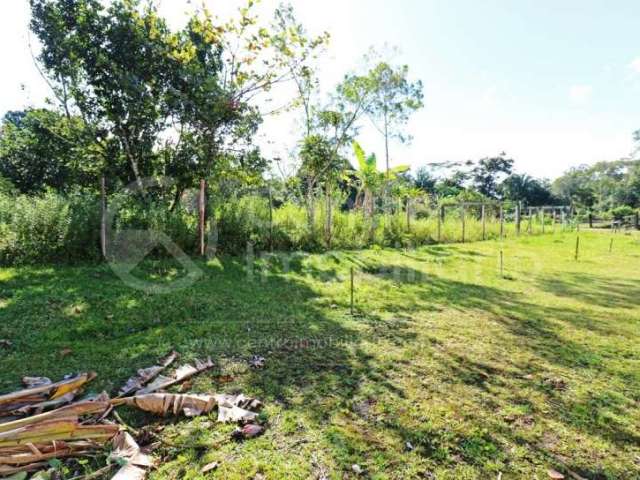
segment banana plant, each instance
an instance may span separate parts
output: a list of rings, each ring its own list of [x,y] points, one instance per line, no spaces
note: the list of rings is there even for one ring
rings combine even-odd
[[[418,187],[405,185],[399,185],[395,192],[394,192],[400,201],[404,200],[405,204],[406,221],[406,225],[407,231],[411,231],[411,209],[414,202],[418,199],[424,195],[424,191]],[[399,206],[399,211],[401,211],[401,207]]]
[[[373,217],[374,212],[375,196],[382,188],[385,184],[385,180],[390,181],[395,180],[399,174],[403,173],[409,170],[409,166],[403,165],[390,168],[387,174],[379,171],[377,167],[377,159],[374,152],[367,156],[358,142],[354,141],[353,146],[354,154],[357,161],[358,168],[354,173],[356,177],[358,192],[356,198],[356,207],[362,206],[363,212],[366,216]]]

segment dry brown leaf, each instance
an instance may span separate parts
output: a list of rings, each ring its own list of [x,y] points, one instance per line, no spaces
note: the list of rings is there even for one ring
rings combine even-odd
[[[559,472],[553,469],[548,469],[547,471],[548,477],[554,480],[561,480],[565,479],[565,476]]]
[[[68,394],[75,394],[88,382],[95,378],[96,374],[92,372],[82,374],[54,383],[36,386],[8,394],[0,396],[0,416],[6,416],[15,415],[15,412],[26,407],[37,405],[61,398],[66,399]]]
[[[123,467],[113,476],[111,480],[144,480],[147,474],[146,470],[131,464],[128,464]]]
[[[43,463],[38,463],[17,467],[6,465],[0,465],[0,477],[10,476],[22,472],[33,472],[48,467],[48,463],[42,462]]]
[[[75,392],[71,392],[53,400],[27,405],[14,411],[13,414],[22,415],[35,415],[39,414],[48,409],[55,408],[70,403],[74,400],[75,396]]]
[[[262,408],[262,403],[255,399],[247,397],[242,394],[236,395],[219,394],[215,396],[218,407],[218,422],[241,422],[246,423],[254,421],[257,417],[257,413],[253,412]]]
[[[219,466],[219,462],[212,462],[206,465],[201,469],[201,473],[204,474],[205,474],[218,468]]]
[[[61,357],[65,357],[71,355],[73,352],[74,351],[70,348],[65,348],[60,351],[60,355]]]
[[[153,394],[138,395],[131,397],[112,400],[112,406],[127,405],[132,406],[145,411],[161,415],[165,415],[171,413],[175,415],[183,413],[187,416],[195,416],[210,412],[216,407],[217,403],[215,396],[206,395],[173,394],[161,393],[151,393]]]
[[[45,377],[22,377],[22,384],[27,388],[33,388],[45,385],[49,385],[53,383],[49,378]]]
[[[154,463],[153,459],[148,455],[142,453],[140,447],[129,433],[125,432],[120,432],[112,439],[112,445],[114,449],[109,458],[113,460],[123,460],[135,466],[148,468],[153,467]]]
[[[178,352],[172,351],[171,353],[159,361],[157,365],[142,369],[139,369],[136,376],[129,378],[125,385],[120,390],[119,395],[122,396],[135,392],[141,389],[160,374],[163,370],[172,364],[178,358]]]
[[[245,423],[253,421],[257,418],[257,413],[246,410],[236,406],[228,407],[222,405],[218,405],[218,422],[226,423],[229,422],[243,422]]]
[[[260,410],[263,405],[260,401],[254,398],[248,397],[242,394],[234,395],[222,394],[215,395],[217,402],[221,405],[229,407],[233,406],[237,406],[244,409],[253,410]]]
[[[114,449],[109,458],[112,460],[127,462],[116,474],[112,479],[127,480],[141,480],[146,477],[147,469],[153,467],[155,463],[151,457],[141,452],[140,447],[129,433],[125,432],[120,432],[112,439],[112,445]]]
[[[85,415],[98,415],[103,413],[111,406],[108,400],[99,399],[94,401],[83,401],[54,410],[49,412],[34,416],[28,417],[5,423],[0,424],[0,433],[35,424],[50,420],[68,418],[75,419]]]
[[[33,424],[0,433],[0,454],[6,447],[14,447],[24,445],[30,443],[36,444],[60,441],[92,440],[98,443],[104,443],[108,441],[116,435],[120,429],[119,426],[110,424],[90,425],[80,425],[77,418],[64,418],[58,419],[47,420]]]
[[[145,387],[137,391],[136,394],[141,395],[156,392],[182,382],[198,374],[214,367],[211,357],[204,361],[198,360],[195,361],[194,365],[186,364],[181,366],[170,376],[166,376],[160,375],[152,382]]]
[[[113,406],[127,405],[135,407],[145,411],[161,415],[171,414],[176,415],[183,413],[187,416],[191,417],[209,413],[217,406],[219,411],[218,416],[218,422],[250,422],[256,419],[257,415],[253,410],[258,410],[263,404],[258,400],[241,395],[227,395],[223,394],[213,395],[181,394],[154,393],[143,395],[138,395],[131,397],[115,399],[111,401]]]
[[[100,446],[93,442],[82,441],[74,442],[67,442],[59,441],[46,444],[33,444],[31,443],[14,447],[0,449],[0,465],[22,466],[57,458],[75,457],[93,454]]]

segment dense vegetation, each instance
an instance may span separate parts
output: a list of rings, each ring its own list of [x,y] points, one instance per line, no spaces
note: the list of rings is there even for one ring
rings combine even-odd
[[[31,0],[31,29],[42,48],[36,60],[53,93],[46,107],[6,112],[0,130],[0,261],[10,262],[99,259],[100,187],[104,177],[114,228],[154,228],[165,232],[188,253],[194,252],[197,221],[194,190],[202,179],[206,179],[208,230],[218,236],[214,246],[228,252],[239,252],[251,241],[256,248],[301,249],[432,243],[435,238],[436,206],[466,201],[504,202],[508,210],[518,201],[527,206],[571,205],[574,210],[587,209],[616,218],[634,214],[640,203],[640,161],[628,159],[572,169],[554,182],[512,172],[514,161],[504,153],[476,161],[431,163],[411,173],[407,166],[390,167],[393,144],[411,140],[405,126],[413,112],[423,107],[423,83],[411,80],[408,65],[395,65],[390,57],[371,50],[361,71],[350,72],[326,95],[316,75],[317,60],[329,40],[329,34],[310,35],[297,20],[290,6],[279,6],[268,23],[258,16],[252,0],[231,20],[222,21],[203,8],[194,11],[183,28],[171,30],[153,3],[136,0]],[[254,139],[261,123],[283,111],[294,111],[300,118],[299,138],[290,159],[264,158]],[[364,122],[373,122],[385,143],[384,163],[355,142]],[[274,109],[271,104],[285,95],[286,103]],[[470,212],[469,224],[479,221],[479,212]]]

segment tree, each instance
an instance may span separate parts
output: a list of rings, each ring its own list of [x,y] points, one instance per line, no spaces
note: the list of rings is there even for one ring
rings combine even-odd
[[[420,189],[424,192],[433,192],[437,183],[437,179],[432,173],[428,167],[422,165],[416,172],[414,183],[416,187]]]
[[[409,167],[405,165],[398,166],[391,169],[386,173],[378,171],[376,155],[373,153],[367,156],[362,148],[355,140],[353,143],[353,150],[359,168],[355,172],[357,180],[358,192],[356,199],[356,205],[362,205],[364,215],[373,219],[376,194],[384,184],[386,178],[394,179],[400,174],[409,170]]]
[[[338,155],[332,141],[323,136],[318,134],[314,134],[305,138],[300,149],[300,155],[302,163],[299,174],[304,180],[305,188],[305,193],[307,198],[308,220],[311,229],[315,222],[315,204],[314,206],[315,193],[319,185],[325,183],[325,194],[329,196],[332,183],[336,181],[340,173],[344,171],[348,164],[345,159]]]
[[[539,180],[526,174],[512,174],[503,181],[499,189],[502,198],[516,202],[520,201],[530,206],[538,206],[549,205],[556,202],[551,190],[551,186],[547,180]]]
[[[471,172],[473,185],[476,190],[481,194],[490,198],[497,198],[499,193],[498,188],[498,184],[501,176],[511,174],[513,166],[514,160],[506,157],[504,152],[495,157],[489,157],[481,159]]]
[[[116,0],[106,6],[97,0],[30,0],[32,12],[31,28],[42,44],[40,64],[64,112],[78,112],[95,134],[96,141],[104,147],[106,140],[115,139],[117,150],[102,148],[104,165],[120,165],[120,157],[127,160],[129,179],[141,184],[141,177],[172,171],[178,179],[176,199],[180,190],[194,185],[197,179],[217,175],[224,171],[233,157],[246,157],[256,150],[250,143],[262,119],[256,99],[271,90],[275,85],[292,79],[292,65],[299,69],[321,42],[306,36],[291,14],[287,18],[287,28],[272,30],[260,22],[254,10],[255,2],[251,0],[228,22],[219,22],[205,9],[195,11],[183,29],[173,32],[158,14],[154,1]]]
[[[552,183],[552,192],[563,201],[572,205],[590,208],[596,203],[596,198],[588,166],[584,165],[571,168]]]
[[[13,184],[7,179],[0,175],[0,194],[3,195],[11,195],[15,194],[15,188]]]
[[[389,141],[395,139],[404,142],[411,138],[402,131],[412,113],[423,107],[423,88],[422,81],[410,82],[408,78],[409,69],[407,65],[394,66],[385,61],[380,61],[368,72],[367,81],[372,93],[372,101],[367,104],[366,112],[379,132],[383,135],[385,143],[385,156],[386,170],[388,174],[390,166]]]
[[[45,109],[27,109],[29,110],[8,112],[3,119],[0,134],[0,174],[13,184],[20,192],[28,194],[41,193],[50,188],[62,192],[67,191],[75,185],[85,187],[98,184],[90,136],[85,135],[86,131],[84,123],[80,117],[67,117],[57,112]]]

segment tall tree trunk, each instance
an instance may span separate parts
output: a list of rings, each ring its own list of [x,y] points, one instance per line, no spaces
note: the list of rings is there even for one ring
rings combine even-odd
[[[180,201],[182,194],[184,190],[181,186],[177,185],[176,186],[176,190],[174,196],[173,202],[172,203],[170,209],[171,212],[174,212],[180,203]]]
[[[332,212],[331,189],[331,183],[327,182],[325,189],[326,214],[325,225],[325,236],[327,248],[331,250],[332,234]]]
[[[411,219],[410,214],[411,201],[410,198],[407,198],[406,203],[406,219],[407,231],[409,232],[411,231],[411,227],[410,220]]]
[[[120,130],[121,137],[121,141],[125,151],[125,154],[130,163],[139,192],[142,197],[145,197],[144,188],[138,165],[137,160],[134,155],[129,141],[128,134],[126,134],[121,126],[117,129]]]
[[[389,159],[389,144],[388,121],[388,117],[387,112],[385,107],[384,116],[384,126],[385,148],[386,171],[387,182],[389,179],[390,168]]]
[[[309,228],[311,233],[313,232],[315,223],[315,214],[314,193],[313,195],[314,187],[314,183],[309,181],[307,183],[306,201],[307,205],[307,219]]]

